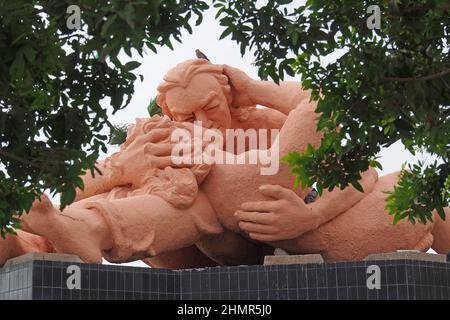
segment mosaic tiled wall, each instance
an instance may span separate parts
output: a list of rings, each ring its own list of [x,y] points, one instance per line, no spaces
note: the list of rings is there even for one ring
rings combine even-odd
[[[0,269],[0,299],[149,299],[262,299],[340,299],[373,299],[377,300],[418,299],[450,299],[450,263],[444,263],[408,260],[373,261],[329,263],[321,264],[221,267],[198,270],[171,271],[167,270],[107,265],[76,264],[80,269],[80,288],[68,289],[68,280],[72,273],[67,269],[74,263],[43,261],[36,260]],[[368,289],[367,284],[368,277],[367,268],[372,265],[377,265],[380,269],[380,289]]]

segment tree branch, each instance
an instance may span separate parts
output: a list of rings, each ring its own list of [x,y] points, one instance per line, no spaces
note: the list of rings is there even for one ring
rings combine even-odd
[[[41,169],[41,167],[27,160],[15,155],[0,149],[0,155],[2,155],[9,158],[24,164],[32,166],[36,168]]]
[[[400,77],[383,77],[382,80],[391,81],[405,82],[414,81],[424,81],[433,79],[438,78],[450,73],[450,68],[447,69],[437,73],[426,76],[418,77],[404,77],[406,78]]]

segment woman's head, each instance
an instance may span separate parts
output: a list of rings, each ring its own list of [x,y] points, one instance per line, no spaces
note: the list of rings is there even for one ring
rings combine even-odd
[[[179,165],[173,167],[157,168],[151,167],[150,163],[148,172],[142,172],[143,184],[139,186],[132,186],[138,189],[133,193],[138,194],[151,194],[159,196],[175,207],[180,208],[185,208],[190,207],[197,196],[198,191],[198,187],[209,173],[211,166],[207,164],[199,164],[183,167]],[[136,124],[132,125],[128,128],[127,138],[120,148],[123,153],[132,142],[142,135],[146,135],[152,130],[160,128],[181,129],[186,129],[188,124],[184,124],[172,121],[166,116],[154,116],[151,118],[140,118],[136,119]],[[115,162],[116,154],[106,160],[113,166],[118,164]],[[166,143],[170,142],[170,135],[157,142],[155,143]],[[148,145],[142,146],[144,154],[153,146],[149,143]],[[140,158],[135,161],[142,161]]]
[[[212,64],[208,61],[203,59],[197,59],[186,61],[177,65],[164,76],[164,82],[159,85],[158,90],[159,94],[157,98],[157,103],[162,109],[164,114],[168,115],[172,119],[179,122],[185,122],[202,121],[203,126],[209,128],[230,128],[231,124],[231,116],[230,109],[232,97],[231,90],[228,79],[223,73],[223,66]]]

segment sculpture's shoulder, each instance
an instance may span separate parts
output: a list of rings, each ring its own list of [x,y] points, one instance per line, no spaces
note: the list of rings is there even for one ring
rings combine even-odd
[[[251,129],[281,129],[283,125],[287,118],[287,116],[280,112],[276,110],[263,107],[243,107],[241,113],[238,117],[233,117],[240,119],[235,120],[233,124],[234,128]]]

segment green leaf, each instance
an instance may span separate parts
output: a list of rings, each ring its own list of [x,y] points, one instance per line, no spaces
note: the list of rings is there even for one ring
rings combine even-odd
[[[136,61],[131,61],[127,63],[124,66],[124,70],[129,71],[133,70],[137,68],[141,65],[141,63]]]
[[[219,40],[223,39],[233,32],[234,28],[234,26],[229,26],[231,27],[226,28],[222,33],[219,39]]]
[[[100,35],[105,38],[108,33],[108,30],[113,24],[117,18],[117,15],[114,14],[105,21],[102,26]]]

